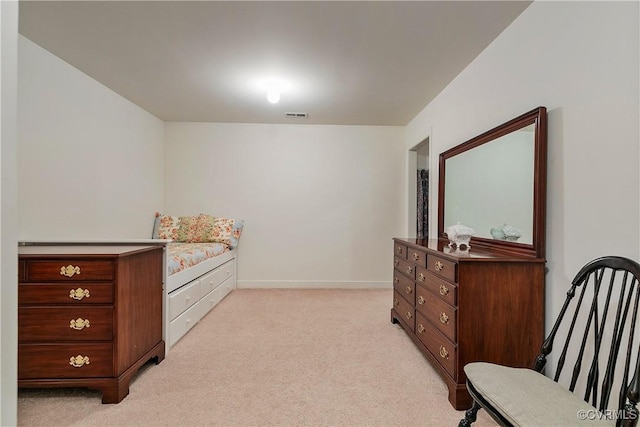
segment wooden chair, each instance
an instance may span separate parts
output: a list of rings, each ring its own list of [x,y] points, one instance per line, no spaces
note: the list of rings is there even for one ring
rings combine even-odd
[[[464,368],[467,378],[467,388],[475,402],[459,423],[459,427],[466,427],[476,420],[477,411],[483,407],[499,425],[544,426],[606,425],[635,426],[639,415],[637,404],[640,399],[640,328],[636,329],[637,319],[640,308],[640,264],[622,257],[609,256],[597,259],[584,266],[573,280],[562,308],[549,335],[544,341],[533,369],[513,368],[482,362],[469,363]],[[548,378],[543,373],[555,342],[561,352],[554,356],[555,371]]]

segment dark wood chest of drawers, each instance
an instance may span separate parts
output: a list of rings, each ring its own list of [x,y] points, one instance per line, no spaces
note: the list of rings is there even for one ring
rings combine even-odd
[[[18,387],[86,387],[103,391],[102,403],[118,403],[129,393],[129,382],[141,366],[151,359],[158,363],[164,359],[165,345],[162,337],[163,265],[163,249],[159,246],[23,246],[19,248],[18,323]]]
[[[544,336],[544,259],[487,251],[464,251],[452,250],[437,241],[395,238],[394,243],[394,295],[390,321],[400,324],[448,385],[450,403],[457,410],[470,408],[472,401],[466,389],[466,378],[463,368],[465,364],[475,361],[486,361],[516,367],[532,367]]]

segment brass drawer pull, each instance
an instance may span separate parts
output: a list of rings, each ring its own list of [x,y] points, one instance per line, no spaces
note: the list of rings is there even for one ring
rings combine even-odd
[[[414,269],[410,266],[406,268],[406,270],[408,274],[412,274],[413,270]]]
[[[86,365],[90,364],[90,360],[88,356],[77,355],[77,356],[73,357],[75,356],[70,357],[69,362],[70,365],[74,367],[79,368],[85,365]]]
[[[80,330],[84,329],[85,327],[88,328],[90,327],[90,323],[89,319],[85,319],[79,318],[77,319],[71,319],[70,322],[70,327],[71,329]]]
[[[76,288],[78,289],[71,289],[69,295],[70,299],[81,300],[86,297],[86,298],[90,298],[90,293],[88,289]]]
[[[435,264],[435,270],[438,271],[442,271],[444,268],[444,264],[440,261],[436,261]]]
[[[397,267],[399,266],[399,260],[395,259],[394,262],[394,266]]]
[[[445,296],[449,293],[449,288],[448,290],[447,286],[442,284],[441,286],[440,284],[439,291],[440,295]]]
[[[421,273],[418,275],[418,279],[420,282],[424,282],[425,278],[426,278],[424,274],[422,273]]]
[[[407,311],[405,317],[406,315],[407,320],[410,320],[413,316],[413,314],[409,311]]]
[[[425,302],[425,298],[421,295],[420,295],[417,300],[418,304],[423,305]]]
[[[444,346],[440,346],[440,350],[439,352],[441,357],[445,359],[448,359],[449,354],[445,347]]]
[[[420,255],[416,252],[414,252],[413,255],[413,259],[417,261],[418,259],[419,261]]]
[[[400,254],[404,253],[403,252],[403,248],[402,247],[398,247],[397,249],[397,253]]]
[[[399,305],[399,300],[396,298],[394,298],[394,305],[397,306]]]
[[[68,277],[72,277],[76,274],[80,275],[81,271],[79,266],[68,265],[68,266],[64,267],[66,266],[61,267],[60,272],[61,275]]]
[[[396,284],[399,283],[399,278],[398,277],[394,277],[394,281]]]
[[[406,294],[409,295],[412,293],[412,287],[408,286],[407,285],[405,292],[406,290]]]
[[[449,322],[449,318],[446,313],[442,312],[441,312],[439,316],[439,319],[441,323],[446,324]]]
[[[419,324],[417,328],[418,332],[421,333],[421,334],[425,332],[425,327],[421,324]]]

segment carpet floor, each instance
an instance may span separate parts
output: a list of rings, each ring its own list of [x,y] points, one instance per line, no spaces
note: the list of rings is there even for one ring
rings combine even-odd
[[[240,289],[232,292],[171,349],[162,363],[145,365],[131,382],[129,395],[119,404],[101,404],[101,393],[84,389],[21,389],[18,395],[18,425],[23,426],[450,426],[456,426],[465,413],[453,409],[447,401],[447,387],[403,330],[390,322],[392,290],[362,290]],[[496,425],[481,410],[474,426],[483,427]]]

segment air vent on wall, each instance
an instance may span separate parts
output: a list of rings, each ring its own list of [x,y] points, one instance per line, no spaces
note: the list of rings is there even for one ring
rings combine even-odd
[[[289,118],[308,118],[308,113],[300,112],[285,112],[285,116]]]

